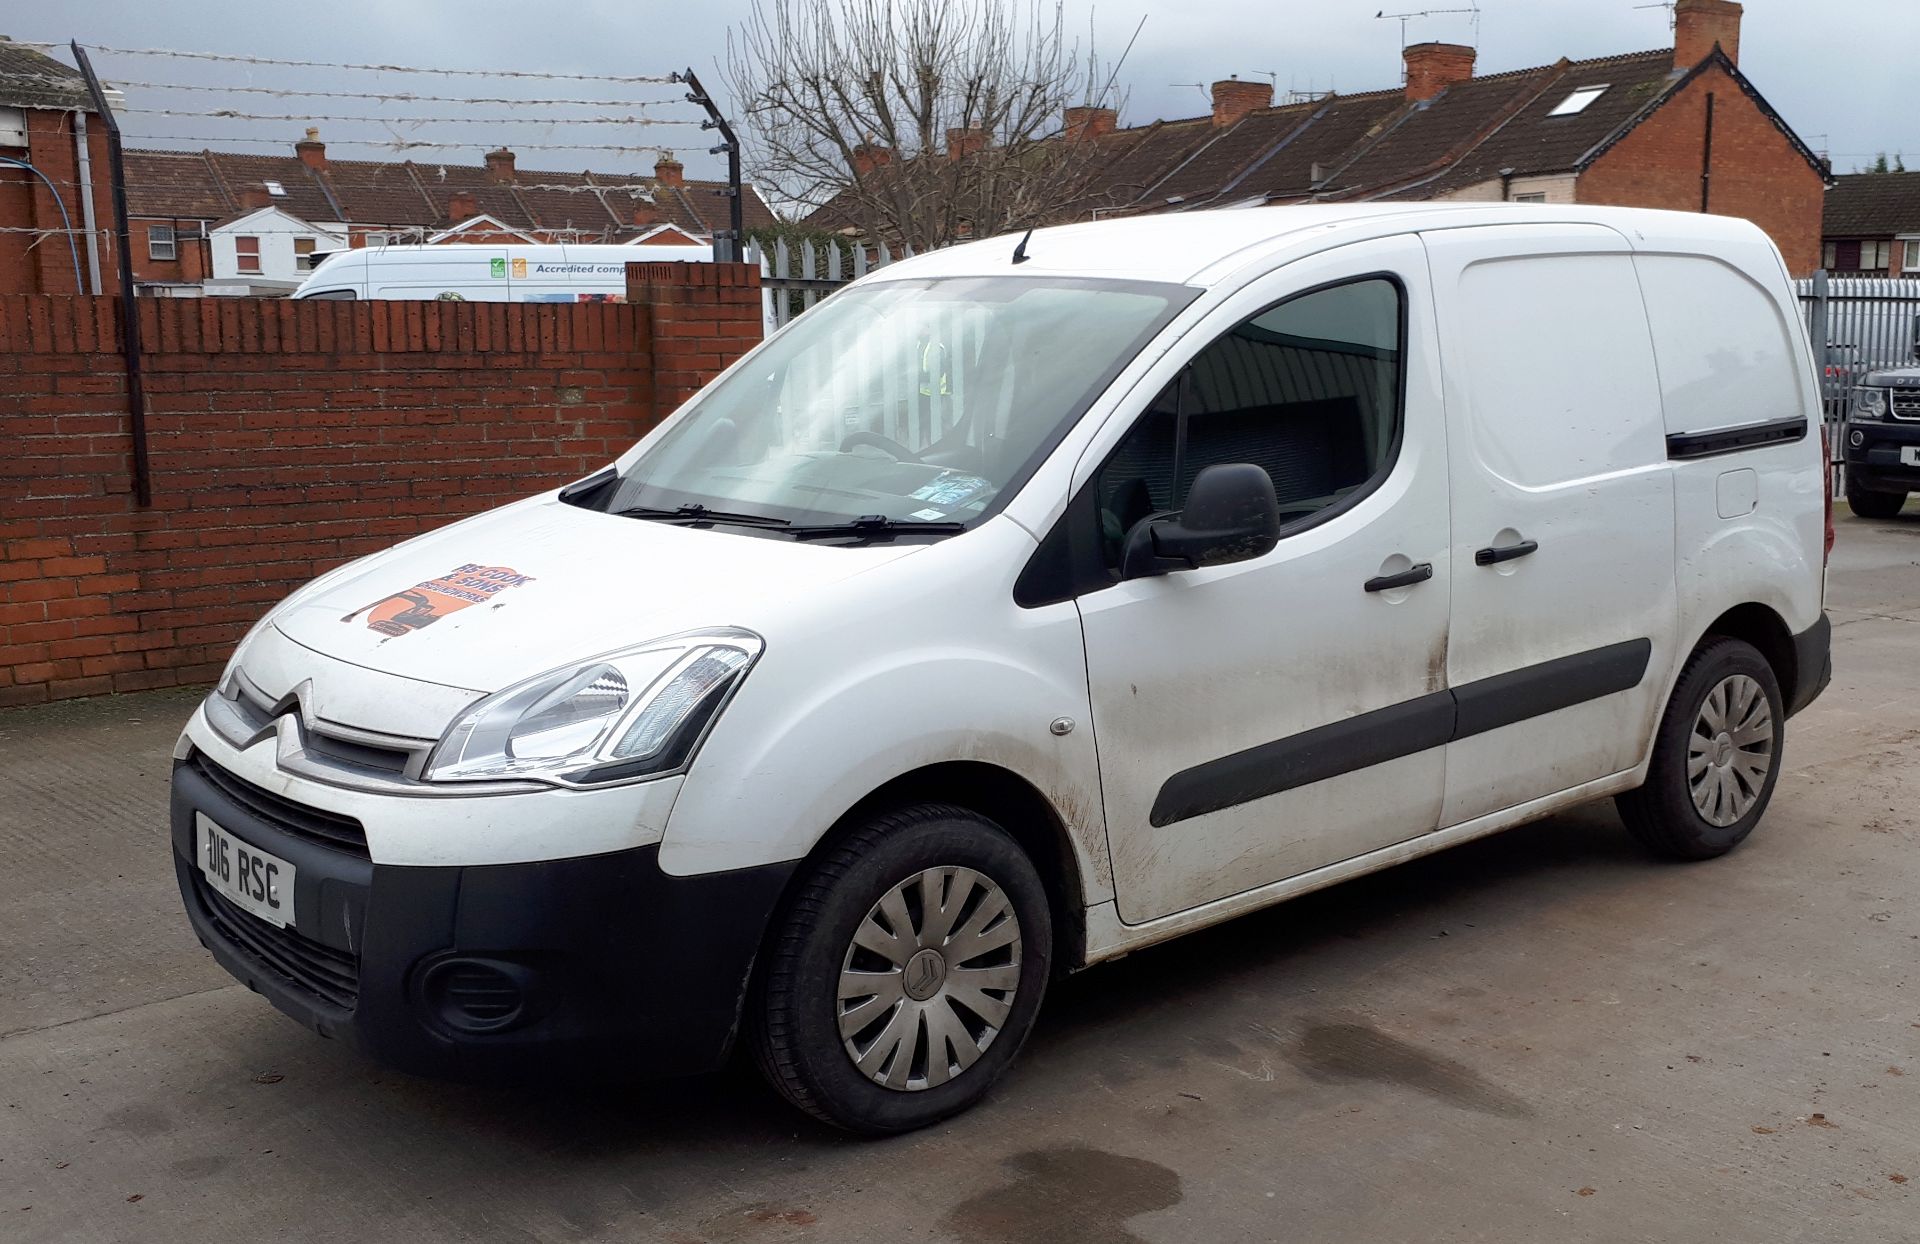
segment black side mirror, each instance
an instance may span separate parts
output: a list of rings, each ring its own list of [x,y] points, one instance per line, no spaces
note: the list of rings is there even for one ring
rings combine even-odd
[[[1256,464],[1218,464],[1201,470],[1191,486],[1184,511],[1174,515],[1150,516],[1139,521],[1128,533],[1122,549],[1121,576],[1128,579],[1166,573],[1170,571],[1228,564],[1264,556],[1278,543],[1280,526],[1279,507],[1270,475]]]

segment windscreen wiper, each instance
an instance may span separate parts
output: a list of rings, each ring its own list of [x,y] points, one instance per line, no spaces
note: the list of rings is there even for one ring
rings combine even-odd
[[[695,503],[667,509],[637,506],[615,511],[619,515],[665,522],[674,522],[690,525],[706,523],[721,523],[734,525],[786,529],[791,526],[790,521],[775,516],[718,510]]]
[[[968,530],[964,522],[944,521],[896,520],[883,515],[864,515],[844,523],[792,526],[785,527],[783,532],[798,540],[847,536],[859,538],[885,538],[900,534],[954,534]]]

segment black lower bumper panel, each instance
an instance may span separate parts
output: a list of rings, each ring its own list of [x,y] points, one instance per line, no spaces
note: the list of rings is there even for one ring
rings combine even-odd
[[[683,878],[661,872],[656,845],[604,855],[511,865],[414,867],[375,864],[287,832],[184,763],[174,769],[171,816],[177,880],[194,930],[221,965],[280,1009],[324,1036],[350,1041],[383,1063],[420,1074],[450,1078],[646,1078],[708,1071],[725,1061],[739,1023],[754,958],[793,863]],[[242,910],[206,884],[195,863],[195,813],[203,813],[231,835],[296,866],[295,926],[280,930]]]

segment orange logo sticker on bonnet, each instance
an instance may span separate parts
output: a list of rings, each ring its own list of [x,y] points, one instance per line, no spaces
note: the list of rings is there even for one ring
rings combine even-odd
[[[467,563],[446,574],[385,597],[370,605],[343,616],[342,622],[349,622],[366,613],[368,628],[389,636],[401,636],[422,628],[471,605],[487,603],[504,590],[534,581],[533,577],[518,573],[510,568]]]

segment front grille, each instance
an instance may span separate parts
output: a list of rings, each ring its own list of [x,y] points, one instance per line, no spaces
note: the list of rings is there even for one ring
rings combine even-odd
[[[370,858],[364,827],[357,819],[313,807],[271,792],[244,780],[197,753],[186,762],[187,766],[227,798],[280,830],[298,838],[364,859]]]
[[[1920,420],[1920,389],[1895,389],[1890,391],[1889,408],[1894,418],[1909,420]]]
[[[352,1011],[357,1001],[359,957],[321,944],[290,928],[278,928],[246,912],[212,889],[197,870],[191,876],[196,897],[219,935],[259,964],[294,985],[343,1010]]]

